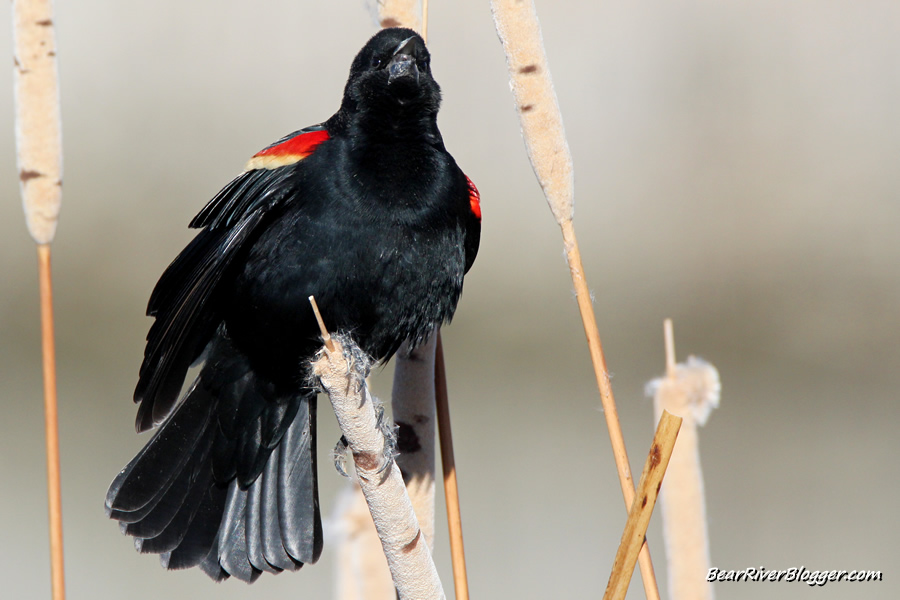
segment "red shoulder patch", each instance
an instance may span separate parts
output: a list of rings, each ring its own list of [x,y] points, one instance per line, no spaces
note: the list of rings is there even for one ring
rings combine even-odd
[[[329,139],[329,134],[327,130],[321,129],[299,134],[273,145],[255,154],[248,162],[245,169],[247,171],[258,169],[274,169],[296,163],[311,155],[320,144]]]
[[[470,206],[470,210],[479,221],[481,221],[480,194],[477,188],[470,178],[466,177],[469,194]]]

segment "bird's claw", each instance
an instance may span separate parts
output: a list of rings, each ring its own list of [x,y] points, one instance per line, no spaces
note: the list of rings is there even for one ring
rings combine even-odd
[[[344,477],[350,478],[350,476],[346,469],[347,460],[346,453],[349,446],[348,442],[345,436],[342,435],[333,450],[333,455],[334,465],[337,471]]]
[[[376,411],[376,426],[381,432],[384,438],[384,442],[383,455],[384,461],[382,465],[376,473],[381,474],[390,468],[393,464],[395,459],[399,454],[397,450],[397,427],[385,418],[385,411],[383,405],[378,405]]]

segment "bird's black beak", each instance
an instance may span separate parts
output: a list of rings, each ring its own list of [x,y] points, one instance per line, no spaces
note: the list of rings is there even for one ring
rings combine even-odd
[[[393,56],[387,67],[389,75],[389,83],[402,78],[409,77],[413,77],[417,85],[419,82],[419,71],[416,64],[415,51],[415,37],[410,37],[399,44],[397,48],[394,52]]]

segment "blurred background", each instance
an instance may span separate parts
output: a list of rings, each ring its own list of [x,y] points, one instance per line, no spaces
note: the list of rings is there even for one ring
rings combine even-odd
[[[894,598],[900,524],[892,509],[900,489],[900,404],[900,3],[893,1],[579,2],[558,0],[537,3],[552,72],[575,161],[578,230],[631,461],[639,474],[655,427],[643,384],[664,372],[662,319],[673,317],[679,360],[695,353],[714,363],[722,373],[722,404],[701,433],[713,566],[883,570],[882,583],[832,583],[815,590],[802,583],[716,584],[719,598]],[[234,580],[215,586],[200,571],[163,572],[154,556],[139,556],[102,510],[108,483],[147,439],[134,434],[131,397],[150,319],[143,316],[147,298],[161,271],[191,237],[186,223],[253,153],[289,131],[322,121],[337,109],[350,60],[377,26],[365,2],[86,0],[56,3],[65,153],[64,201],[54,252],[67,587],[69,598],[329,598],[333,587],[333,543],[316,566],[245,585]],[[440,125],[448,148],[482,192],[483,243],[454,323],[444,331],[471,587],[474,598],[595,598],[604,590],[626,515],[557,228],[527,162],[488,2],[431,2],[429,33],[434,72],[445,93]],[[0,281],[0,596],[13,599],[50,597],[35,250],[24,226],[15,171],[11,70],[0,86]],[[323,460],[319,479],[326,514],[345,481]],[[320,454],[330,451],[339,434],[325,403],[320,414]],[[658,514],[648,534],[662,586],[666,584]],[[449,590],[449,553],[444,534],[435,552]],[[388,396],[391,367],[377,377],[376,392]],[[0,47],[11,51],[8,26],[0,28]],[[629,597],[644,597],[637,574]]]

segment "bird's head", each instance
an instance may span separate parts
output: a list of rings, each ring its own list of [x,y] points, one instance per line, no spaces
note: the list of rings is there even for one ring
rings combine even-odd
[[[389,28],[382,30],[370,39],[353,60],[344,94],[344,107],[352,111],[375,109],[380,110],[402,107],[436,114],[440,104],[440,88],[431,75],[430,55],[422,38],[411,29],[401,28]]]

